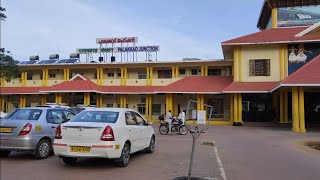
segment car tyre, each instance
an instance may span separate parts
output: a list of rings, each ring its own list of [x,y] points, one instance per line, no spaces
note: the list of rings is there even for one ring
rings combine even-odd
[[[149,146],[146,150],[147,153],[153,153],[155,149],[155,138],[154,134],[151,138]]]
[[[120,158],[115,160],[115,165],[119,167],[125,167],[129,164],[130,156],[130,147],[129,143],[125,143],[121,153],[121,157]]]
[[[77,160],[77,158],[69,157],[63,157],[62,159],[65,164],[70,165],[75,165]]]
[[[42,139],[38,144],[35,151],[35,157],[38,159],[44,159],[48,157],[50,155],[51,151],[51,143],[50,141],[46,139]]]
[[[8,157],[10,155],[11,151],[0,151],[0,157]]]

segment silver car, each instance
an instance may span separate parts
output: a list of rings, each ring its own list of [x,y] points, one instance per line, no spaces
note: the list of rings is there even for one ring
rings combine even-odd
[[[69,120],[75,116],[74,113],[68,110],[59,108],[37,107],[33,107],[31,108],[19,108],[10,113],[3,119],[0,120],[0,156],[7,156],[13,151],[29,151],[34,152],[36,158],[40,159],[44,159],[48,157],[52,149],[52,143],[54,139],[56,127],[60,124]]]

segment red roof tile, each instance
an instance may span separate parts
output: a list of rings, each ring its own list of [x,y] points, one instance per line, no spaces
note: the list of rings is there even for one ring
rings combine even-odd
[[[318,34],[308,34],[304,36],[300,37],[296,37],[294,36],[298,34],[309,27],[292,27],[290,28],[277,28],[264,30],[259,32],[247,35],[233,39],[226,41],[222,42],[222,45],[227,45],[248,44],[259,44],[278,43],[299,42],[312,41],[320,41],[320,35]]]
[[[75,79],[75,80],[66,81],[62,83],[47,87],[41,89],[40,92],[95,92],[98,88],[98,87],[95,83],[90,80]]]
[[[320,86],[320,55],[319,55],[313,59],[299,69],[295,72],[293,73],[281,82],[281,86],[291,86],[289,85],[299,86],[299,84],[302,86],[310,85],[311,86]]]
[[[271,89],[275,87],[280,83],[277,82],[234,82],[222,91],[225,93],[265,93],[270,92]]]
[[[139,94],[150,93],[154,93],[156,89],[157,89],[163,86],[100,86],[98,91],[100,92],[98,93],[105,93],[122,94]]]
[[[200,76],[189,76],[172,83],[168,85],[158,89],[157,92],[162,93],[204,93],[208,94],[212,93],[222,93],[223,89],[225,88],[232,83],[232,77],[228,76],[206,76],[208,77]]]
[[[41,87],[1,87],[0,89],[1,95],[16,94],[42,94],[40,93],[39,93],[39,89],[40,91]]]

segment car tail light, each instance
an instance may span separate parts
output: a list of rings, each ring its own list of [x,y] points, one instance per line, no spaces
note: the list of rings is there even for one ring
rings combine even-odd
[[[32,124],[28,123],[22,128],[22,129],[19,134],[19,136],[22,135],[26,135],[30,133],[32,129]]]
[[[114,137],[113,129],[109,126],[107,126],[104,130],[102,134],[100,139],[103,141],[113,141],[115,140]]]
[[[62,138],[61,125],[58,125],[56,129],[55,135],[55,139],[61,139]]]

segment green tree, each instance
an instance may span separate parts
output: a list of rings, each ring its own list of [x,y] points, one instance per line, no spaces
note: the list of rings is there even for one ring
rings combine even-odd
[[[5,48],[0,47],[0,78],[2,78],[8,80],[19,74],[20,74],[20,70],[17,64],[19,62],[14,60],[11,55],[10,52],[11,51],[5,51]],[[2,7],[0,7],[0,21],[5,21],[5,19],[7,18],[6,15],[2,12],[6,11],[6,9]]]
[[[2,12],[6,11],[6,9],[0,6],[0,20],[4,20],[3,21],[7,18],[5,14]]]

